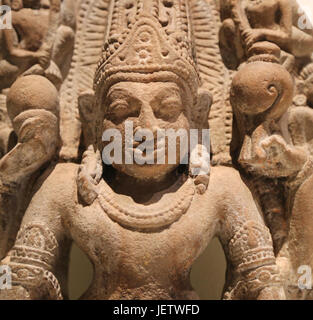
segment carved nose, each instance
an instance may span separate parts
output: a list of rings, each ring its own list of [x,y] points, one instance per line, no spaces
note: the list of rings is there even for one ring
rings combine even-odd
[[[157,120],[155,116],[154,115],[153,111],[149,105],[149,107],[145,106],[142,108],[141,115],[141,126],[142,128],[151,130],[154,134],[154,129],[155,131],[158,126],[157,125]]]

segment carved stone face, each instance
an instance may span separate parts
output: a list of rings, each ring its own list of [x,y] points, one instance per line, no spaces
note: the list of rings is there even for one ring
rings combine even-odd
[[[147,83],[125,82],[121,82],[112,86],[108,92],[105,101],[105,119],[103,125],[104,130],[109,129],[117,129],[122,135],[123,140],[122,142],[123,164],[112,164],[116,169],[126,174],[140,179],[155,178],[161,177],[172,171],[179,165],[180,157],[180,139],[176,138],[176,164],[168,164],[168,139],[162,140],[164,145],[158,149],[165,148],[165,164],[157,164],[157,134],[160,129],[172,129],[176,132],[180,129],[184,129],[189,133],[189,116],[187,115],[192,102],[192,98],[174,82],[153,82]],[[147,129],[153,134],[154,146],[155,152],[147,154],[148,158],[154,158],[154,164],[137,164],[134,160],[134,164],[125,164],[125,160],[124,156],[126,147],[125,142],[125,121],[133,123],[133,134]],[[132,149],[134,150],[143,142],[134,142]],[[188,151],[184,149],[184,155]]]

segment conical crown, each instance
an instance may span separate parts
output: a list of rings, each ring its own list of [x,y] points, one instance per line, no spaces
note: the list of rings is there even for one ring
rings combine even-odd
[[[95,90],[99,99],[113,83],[124,81],[137,81],[142,82],[171,80],[182,83],[190,88],[192,94],[196,94],[199,84],[199,78],[193,52],[192,28],[189,16],[189,7],[188,0],[111,0],[111,12],[103,54],[98,66],[95,78]]]

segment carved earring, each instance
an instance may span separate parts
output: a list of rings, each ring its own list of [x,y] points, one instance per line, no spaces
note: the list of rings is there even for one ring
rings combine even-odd
[[[206,147],[202,144],[198,144],[190,153],[189,176],[193,178],[198,194],[204,194],[207,189],[209,184],[210,172],[210,156],[209,152]]]
[[[192,116],[194,124],[195,122],[195,127],[200,129],[209,127],[208,126],[209,113],[210,111],[213,99],[212,94],[209,92],[210,91],[203,86],[202,87],[198,89],[198,99],[197,103],[192,111]]]
[[[82,162],[79,168],[77,178],[77,185],[79,194],[84,203],[90,206],[98,196],[98,189],[97,187],[102,177],[103,171],[102,161],[99,149],[95,151],[92,145],[90,145],[83,155]]]
[[[96,106],[95,99],[95,94],[93,90],[89,89],[90,90],[86,90],[79,94],[78,99],[78,107],[82,125],[83,140],[86,148],[87,148],[91,145],[95,145],[97,144],[96,128],[94,120],[95,104]]]
[[[209,184],[210,172],[210,146],[207,147],[204,141],[204,134],[202,131],[202,142],[198,143],[190,152],[189,165],[189,176],[193,179],[198,193],[200,194],[204,194]],[[208,127],[209,114],[213,99],[211,93],[204,87],[198,88],[198,100],[194,110],[193,111],[193,120],[195,127],[201,130]]]

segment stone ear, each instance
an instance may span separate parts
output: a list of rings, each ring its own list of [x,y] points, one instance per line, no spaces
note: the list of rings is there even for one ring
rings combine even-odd
[[[80,116],[82,123],[82,127],[84,143],[86,148],[91,145],[95,143],[96,136],[95,135],[95,131],[94,118],[95,114],[94,110],[95,100],[95,95],[93,90],[88,90],[81,93],[78,98],[78,105]]]
[[[197,128],[203,128],[208,127],[208,118],[211,107],[213,101],[213,97],[209,90],[203,86],[198,89],[198,99],[196,107],[193,113],[193,117],[194,121],[197,126]]]

